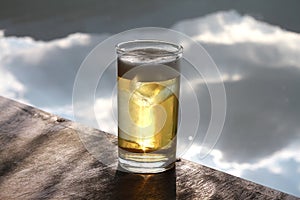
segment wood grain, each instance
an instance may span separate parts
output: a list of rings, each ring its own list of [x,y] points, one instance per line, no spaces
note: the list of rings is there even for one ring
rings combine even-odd
[[[293,200],[298,198],[227,174],[186,160],[182,160],[176,163],[176,168],[163,173],[150,175],[132,174],[120,171],[108,166],[103,160],[98,160],[89,153],[79,138],[78,131],[91,132],[109,140],[116,145],[116,140],[115,136],[90,128],[78,130],[82,126],[75,123],[26,105],[1,97],[0,99],[0,199],[102,199],[228,199],[282,199]],[[116,154],[115,150],[108,148],[105,144],[98,146],[100,153],[106,156]],[[112,165],[118,165],[116,161]]]

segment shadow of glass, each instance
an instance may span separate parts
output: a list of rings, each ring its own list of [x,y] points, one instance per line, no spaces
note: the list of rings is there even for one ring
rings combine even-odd
[[[175,167],[167,171],[156,174],[137,174],[129,173],[117,170],[114,177],[115,187],[112,195],[110,199],[130,199],[134,200],[145,199],[158,199],[163,200],[176,199],[176,172]]]

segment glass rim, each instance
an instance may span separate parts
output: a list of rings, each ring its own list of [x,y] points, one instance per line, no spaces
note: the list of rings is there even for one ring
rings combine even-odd
[[[126,45],[147,44],[147,43],[152,44],[152,48],[153,46],[155,48],[157,44],[157,49],[159,45],[166,45],[166,46],[174,48],[174,51],[168,50],[165,52],[164,53],[160,52],[157,56],[181,56],[181,55],[183,52],[183,47],[179,44],[175,44],[170,42],[159,40],[145,40],[139,39],[137,40],[131,40],[123,42],[118,43],[116,46],[116,51],[118,55],[122,55],[126,53],[126,54],[131,55],[138,55],[138,53],[133,53],[130,48],[126,48],[125,44]],[[136,49],[139,49],[138,45]],[[150,48],[151,45],[149,45]],[[133,47],[132,49],[134,49]]]

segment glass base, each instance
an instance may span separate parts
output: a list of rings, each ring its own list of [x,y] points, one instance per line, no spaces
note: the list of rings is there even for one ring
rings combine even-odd
[[[119,166],[126,171],[136,173],[158,173],[166,171],[174,167],[175,166],[175,162],[176,160],[175,155],[169,155],[168,158],[166,154],[154,153],[133,153],[125,151],[121,149],[119,149]]]
[[[155,166],[157,164],[152,162],[150,166],[149,163],[143,163],[131,161],[125,160],[121,158],[119,158],[119,166],[123,169],[128,172],[137,173],[143,173],[147,174],[148,173],[158,173],[166,171],[174,167],[175,165],[176,164],[172,163],[167,166],[163,167],[152,167],[154,163]]]

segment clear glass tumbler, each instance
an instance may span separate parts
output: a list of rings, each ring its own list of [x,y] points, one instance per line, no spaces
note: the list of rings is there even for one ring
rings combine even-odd
[[[118,59],[117,63],[118,83],[118,139],[119,163],[122,168],[131,172],[138,173],[158,173],[169,169],[174,166],[176,159],[177,128],[178,120],[180,77],[180,60],[182,56],[183,50],[182,46],[162,41],[152,40],[137,40],[120,43],[116,48]]]

